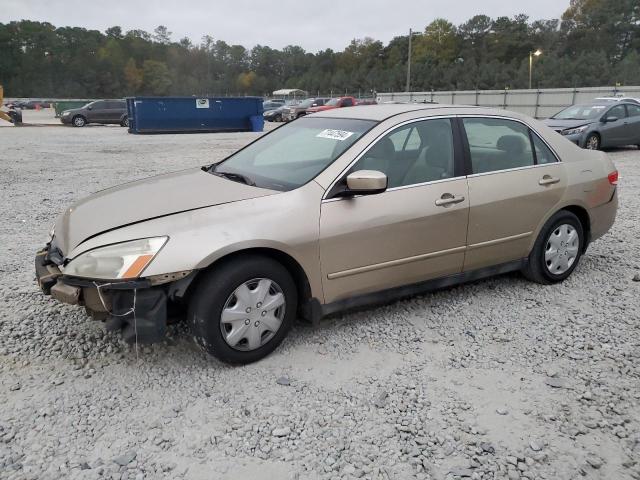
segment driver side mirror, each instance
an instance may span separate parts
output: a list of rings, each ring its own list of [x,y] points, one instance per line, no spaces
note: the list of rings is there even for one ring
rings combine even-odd
[[[368,195],[381,193],[387,190],[388,180],[386,174],[375,170],[359,170],[348,175],[346,179],[346,184],[347,188],[344,194],[349,195]]]
[[[88,106],[87,109],[88,110],[92,110],[93,107],[92,106]]]
[[[616,122],[618,119],[618,117],[612,116],[607,116],[609,117],[605,117],[603,120],[604,123],[609,123]]]

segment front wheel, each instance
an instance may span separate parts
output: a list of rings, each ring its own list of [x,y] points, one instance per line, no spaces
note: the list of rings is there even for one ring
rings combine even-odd
[[[129,125],[129,121],[127,116],[126,116],[121,120],[120,125],[122,127],[128,127]]]
[[[578,264],[584,249],[584,229],[578,217],[569,211],[562,210],[551,217],[543,227],[528,258],[527,264],[522,273],[529,279],[538,283],[545,284],[559,283],[569,277]]]
[[[239,364],[247,364],[258,360],[268,355],[282,342],[293,324],[297,309],[297,292],[294,282],[285,267],[270,258],[253,255],[248,255],[221,264],[209,272],[201,279],[189,305],[188,318],[192,334],[199,345],[208,353],[225,362]]]
[[[83,116],[79,115],[78,115],[74,117],[72,121],[73,126],[78,127],[84,127],[86,124],[87,123],[85,118]]]
[[[599,135],[595,133],[591,133],[587,138],[585,143],[586,149],[594,150],[598,150],[600,149],[600,145],[601,143]]]

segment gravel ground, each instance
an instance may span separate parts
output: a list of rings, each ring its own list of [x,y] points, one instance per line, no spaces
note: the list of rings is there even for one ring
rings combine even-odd
[[[71,202],[101,188],[133,179],[214,161],[256,137],[256,133],[135,136],[116,126],[78,129],[59,127],[1,128],[0,224],[0,479],[242,479],[246,478],[303,479],[365,478],[382,479],[572,479],[577,478],[640,479],[640,333],[638,320],[640,281],[640,152],[634,149],[609,152],[621,173],[619,216],[611,233],[592,245],[573,276],[561,285],[547,287],[527,282],[515,273],[324,320],[317,329],[300,323],[280,348],[267,359],[247,367],[230,367],[206,357],[193,346],[181,326],[173,327],[166,342],[135,350],[86,317],[83,310],[59,304],[41,294],[34,283],[33,257],[58,213]]]

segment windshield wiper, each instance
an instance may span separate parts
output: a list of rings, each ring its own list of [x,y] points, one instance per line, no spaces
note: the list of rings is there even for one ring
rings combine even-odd
[[[230,180],[238,182],[243,183],[250,186],[256,186],[255,182],[248,177],[244,175],[236,173],[226,172],[221,172],[213,170],[209,171],[214,175],[229,179]]]

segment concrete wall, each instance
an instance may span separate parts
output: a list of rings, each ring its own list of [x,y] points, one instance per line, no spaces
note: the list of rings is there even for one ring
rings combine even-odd
[[[597,97],[619,95],[640,98],[640,86],[629,86],[625,87],[599,87],[517,90],[444,91],[424,92],[410,92],[378,93],[378,103],[393,101],[406,102],[419,102],[430,101],[445,104],[475,105],[506,109],[522,113],[538,118],[546,118],[566,107],[578,103],[588,103]]]

